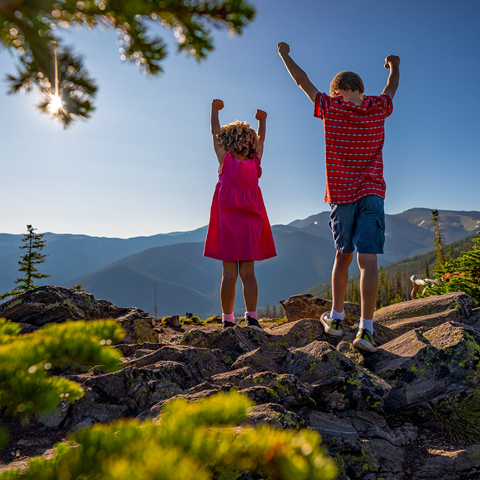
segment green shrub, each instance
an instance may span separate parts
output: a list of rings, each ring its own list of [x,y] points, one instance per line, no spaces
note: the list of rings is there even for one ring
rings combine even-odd
[[[427,287],[423,296],[438,295],[454,292],[464,292],[471,296],[477,303],[480,303],[480,237],[473,239],[474,245],[467,251],[462,253],[459,257],[448,262],[445,262],[437,267],[434,272],[436,278],[443,278],[447,274],[454,274],[444,282],[435,283]]]
[[[72,403],[83,395],[83,389],[76,383],[65,378],[48,375],[50,367],[72,364],[88,366],[102,365],[104,369],[111,371],[118,369],[120,353],[104,346],[120,341],[124,335],[119,323],[113,320],[68,322],[61,324],[50,324],[41,329],[29,334],[19,335],[20,325],[0,318],[0,406],[9,407],[13,413],[25,415],[35,412],[41,413],[55,408],[60,400],[67,399]]]
[[[189,325],[194,324],[203,325],[207,322],[202,321],[199,317],[194,315],[195,316],[189,317],[191,318],[181,317],[179,318],[180,322],[181,325],[185,324]]]
[[[219,316],[212,316],[210,317],[205,320],[205,324],[211,323],[214,322],[216,323]],[[220,317],[221,318],[221,315]]]
[[[336,466],[320,445],[320,436],[315,432],[308,430],[296,431],[275,429],[267,425],[234,429],[235,425],[247,418],[247,411],[254,403],[245,396],[232,391],[215,395],[190,404],[182,399],[171,402],[164,407],[159,424],[151,421],[123,420],[107,425],[100,424],[78,431],[70,437],[71,444],[58,444],[53,459],[38,458],[30,461],[24,472],[10,470],[0,475],[0,480],[132,480],[209,480],[213,478],[226,479],[239,479],[238,471],[250,470],[272,479],[285,480],[320,480],[333,479],[336,474]]]
[[[203,325],[206,323],[197,316],[195,315],[190,318],[190,320],[194,323],[199,325]]]

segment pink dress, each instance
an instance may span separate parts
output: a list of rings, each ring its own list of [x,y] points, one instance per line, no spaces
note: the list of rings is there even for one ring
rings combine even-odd
[[[204,251],[204,256],[224,261],[256,261],[263,260],[276,256],[275,246],[270,225],[258,181],[262,172],[259,158],[239,160],[229,152],[224,157],[222,165],[219,169],[219,179],[214,192],[208,229]]]

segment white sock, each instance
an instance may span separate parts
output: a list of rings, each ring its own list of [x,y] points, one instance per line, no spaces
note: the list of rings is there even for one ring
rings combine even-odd
[[[343,321],[345,318],[345,310],[343,309],[340,313],[336,311],[332,308],[330,314],[330,318],[333,319],[337,319]]]
[[[359,329],[363,329],[366,328],[369,332],[373,334],[374,333],[373,326],[373,319],[366,319],[360,318],[360,320]]]
[[[223,313],[222,314],[222,321],[223,323],[228,322],[235,323],[235,320],[234,313],[227,314]]]
[[[254,311],[246,311],[245,314],[245,319],[246,319],[248,315],[250,318],[257,319],[257,312],[256,310]]]

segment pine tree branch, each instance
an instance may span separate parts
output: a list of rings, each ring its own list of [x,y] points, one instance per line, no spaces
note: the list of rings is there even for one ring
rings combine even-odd
[[[119,35],[120,56],[122,60],[135,64],[148,76],[156,76],[163,71],[161,63],[167,54],[166,44],[160,37],[151,35],[151,27],[156,24],[173,30],[178,43],[177,49],[199,61],[205,59],[213,49],[212,28],[227,28],[231,34],[241,34],[246,25],[253,20],[256,10],[245,0],[211,0],[207,1],[183,0],[124,0],[120,1],[106,0],[92,1],[62,0],[0,0],[0,46],[14,52],[18,58],[17,74],[7,76],[10,94],[31,90],[36,85],[46,97],[37,106],[44,113],[54,115],[66,128],[79,119],[88,119],[95,109],[94,101],[98,88],[84,67],[81,57],[74,55],[71,48],[62,45],[55,30],[76,25],[84,26],[90,29],[100,27],[114,29]],[[63,108],[53,110],[54,77],[53,52],[55,47],[58,51],[58,63],[60,75],[59,90]]]

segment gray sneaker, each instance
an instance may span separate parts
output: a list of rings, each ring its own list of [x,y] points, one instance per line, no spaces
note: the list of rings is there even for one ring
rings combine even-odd
[[[327,334],[332,336],[341,337],[343,334],[342,329],[344,321],[330,318],[330,312],[326,312],[321,316],[320,320],[324,327]]]
[[[374,335],[370,331],[365,328],[358,330],[355,340],[354,340],[352,345],[362,350],[374,353],[378,351],[374,339]]]

